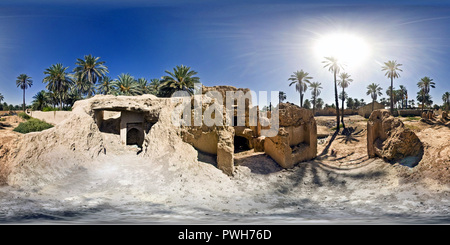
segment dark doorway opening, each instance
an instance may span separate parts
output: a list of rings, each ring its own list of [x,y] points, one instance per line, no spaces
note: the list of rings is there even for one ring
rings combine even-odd
[[[143,131],[136,128],[132,128],[128,130],[127,135],[127,140],[126,144],[129,145],[136,145],[142,148],[143,143],[144,139],[144,133]]]
[[[247,138],[240,136],[235,136],[234,139],[234,152],[237,153],[250,150],[249,142]]]

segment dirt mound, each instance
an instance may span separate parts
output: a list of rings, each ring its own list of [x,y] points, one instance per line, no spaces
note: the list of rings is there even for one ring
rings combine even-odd
[[[413,181],[425,179],[429,181],[441,184],[450,184],[450,127],[438,124],[430,127],[429,123],[419,122],[419,131],[416,133],[423,143],[424,147],[424,153],[422,159],[419,163],[413,170],[411,173],[404,174],[403,177]]]

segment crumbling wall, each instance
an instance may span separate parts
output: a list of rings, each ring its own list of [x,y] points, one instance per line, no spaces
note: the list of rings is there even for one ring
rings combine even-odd
[[[414,156],[418,157],[423,151],[423,146],[421,142],[414,132],[404,126],[403,122],[399,119],[391,116],[389,110],[375,110],[371,115],[367,123],[367,148],[369,157],[380,157],[389,161],[395,161],[403,159],[409,156]]]
[[[234,143],[233,139],[235,134],[234,127],[226,125],[226,110],[223,111],[222,115],[216,115],[217,110],[212,112],[212,117],[222,116],[219,120],[221,124],[217,125],[216,124],[208,126],[205,123],[204,119],[205,111],[216,106],[221,106],[218,101],[209,99],[207,94],[197,95],[198,97],[194,99],[202,101],[201,107],[201,111],[197,111],[193,108],[195,104],[193,97],[190,105],[188,104],[184,106],[192,106],[189,111],[191,120],[189,125],[181,125],[181,137],[183,141],[190,144],[197,150],[201,152],[216,155],[217,167],[223,171],[226,175],[233,175],[234,169]],[[196,113],[200,113],[201,119],[200,125],[195,121]],[[180,102],[174,106],[179,106],[181,102]],[[229,86],[220,86],[224,88]],[[208,92],[215,90],[207,90]],[[225,89],[221,92],[225,93]]]
[[[279,122],[280,128],[277,135],[273,137],[266,137],[264,140],[264,152],[275,160],[278,164],[284,168],[291,168],[300,162],[309,160],[315,158],[317,155],[317,124],[311,111],[297,106],[290,103],[281,103],[279,106]]]

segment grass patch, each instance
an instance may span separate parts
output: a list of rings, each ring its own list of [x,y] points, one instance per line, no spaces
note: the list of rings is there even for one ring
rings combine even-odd
[[[409,116],[403,120],[408,121],[417,121],[421,119],[419,117],[415,117]]]
[[[335,126],[331,128],[331,130],[335,130],[338,128]],[[341,124],[340,123],[339,128],[343,128],[343,124]]]
[[[36,132],[51,128],[53,127],[53,125],[35,118],[31,118],[24,122],[20,123],[17,127],[13,129],[13,131],[25,134],[31,132]]]
[[[18,112],[18,116],[26,120],[27,120],[31,118],[29,115],[24,112],[20,112],[19,114]]]
[[[408,124],[404,124],[406,128],[408,128],[413,131],[416,132],[420,131],[420,127],[413,125]]]

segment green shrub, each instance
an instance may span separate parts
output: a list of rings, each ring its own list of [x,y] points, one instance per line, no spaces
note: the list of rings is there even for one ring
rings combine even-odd
[[[44,112],[53,111],[58,111],[59,109],[51,107],[45,107],[41,110]]]
[[[35,118],[31,118],[24,122],[20,123],[17,127],[13,129],[13,131],[26,134],[25,133],[41,131],[53,127],[53,125]]]
[[[31,117],[27,114],[25,112],[21,112],[17,115],[20,117],[26,120],[30,119]]]

